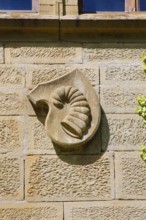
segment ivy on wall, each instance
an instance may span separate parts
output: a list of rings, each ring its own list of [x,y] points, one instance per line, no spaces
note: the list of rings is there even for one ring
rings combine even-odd
[[[141,97],[137,97],[138,105],[137,110],[136,108],[136,112],[143,118],[145,125],[146,123],[146,96],[139,96]],[[140,155],[142,159],[146,162],[146,146],[142,145],[140,148],[141,150]],[[144,53],[142,57],[143,65],[143,69],[146,74],[146,53]]]

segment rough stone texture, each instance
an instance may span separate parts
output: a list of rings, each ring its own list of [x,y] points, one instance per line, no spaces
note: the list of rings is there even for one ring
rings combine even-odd
[[[0,200],[22,200],[23,198],[23,162],[21,159],[13,157],[9,157],[4,155],[0,155]]]
[[[52,44],[45,43],[32,44],[27,43],[21,44],[15,43],[13,44],[7,44],[5,50],[6,54],[6,58],[5,62],[8,63],[48,63],[46,64],[53,63],[58,63],[56,64],[63,63],[82,63],[82,49],[80,44],[64,44],[50,43]]]
[[[26,90],[6,89],[0,89],[0,115],[15,115],[24,114],[24,113],[26,110],[26,101],[25,103]]]
[[[84,62],[104,62],[108,63],[115,62],[121,61],[120,62],[124,61],[128,62],[135,61],[140,62],[140,58],[141,56],[145,51],[146,45],[142,44],[130,44],[132,45],[124,44],[103,44],[99,43],[101,44],[85,44],[84,53]]]
[[[19,220],[59,220],[63,220],[63,207],[61,203],[24,203],[20,204],[1,204],[0,207],[0,219],[3,220],[14,220],[12,219]]]
[[[54,65],[32,65],[27,67],[27,71],[26,86],[31,89],[35,86],[40,83],[45,82],[56,79],[56,78],[68,73],[74,70],[75,69],[79,69],[90,81],[93,86],[99,85],[99,68],[96,64],[95,67],[93,64],[92,66],[88,65],[79,65],[80,64],[76,65]]]
[[[125,153],[116,153],[115,158],[115,172],[116,194],[116,198],[119,199],[146,199],[146,174],[145,176],[146,170],[146,166],[145,162],[141,159],[138,152],[127,152]]]
[[[45,118],[39,118],[39,119],[35,117],[29,117],[27,121],[27,125],[28,143],[29,143],[28,145],[27,154],[53,154],[51,153],[55,154],[55,151],[52,143],[51,140],[48,136],[46,131],[45,130],[44,124]]]
[[[4,56],[3,47],[0,43],[0,63],[3,63],[4,61]]]
[[[108,146],[108,150],[112,150],[116,151],[123,150],[139,150],[139,146],[145,143],[146,143],[145,126],[143,122],[143,119],[138,116],[139,115],[129,114],[125,115],[119,114],[108,114],[104,115],[103,113],[102,118],[102,132],[101,130],[102,138],[102,149],[105,150]]]
[[[0,65],[0,86],[17,87],[24,87],[25,85],[25,66],[21,65],[6,65],[2,64],[4,65]]]
[[[107,201],[103,202],[80,202],[65,203],[65,216],[64,220],[113,220],[141,220],[146,218],[146,202],[144,201],[137,202],[125,201]]]
[[[17,152],[22,150],[24,137],[24,118],[8,116],[9,117],[1,116],[0,117],[0,153],[13,152]]]
[[[96,156],[87,156],[83,155],[79,156],[72,156],[66,155],[57,157],[56,155],[48,156],[31,156],[27,158],[26,163],[26,199],[29,201],[56,201],[89,200],[109,200],[113,198],[113,159],[112,154],[105,154],[103,157],[102,155]]]
[[[137,102],[136,97],[146,94],[146,87],[141,85],[141,87],[136,86],[124,85],[126,86],[119,86],[113,85],[115,86],[101,86],[101,105],[105,113],[136,113]]]
[[[51,139],[49,138],[45,129],[44,124],[45,118],[41,117],[37,118],[38,117],[29,117],[26,123],[27,124],[27,128],[28,142],[27,148],[25,151],[26,154],[72,154],[95,154],[100,153],[101,149],[100,134],[100,128],[91,140],[87,144],[82,146],[83,147],[72,147],[74,148],[68,147],[60,147],[52,143]]]
[[[123,82],[123,84],[130,83],[130,84],[134,83],[138,84],[146,83],[146,74],[143,72],[141,64],[126,63],[124,64],[109,64],[101,65],[100,72],[101,80],[101,84],[105,84],[109,85],[111,83],[118,84],[119,82],[120,86]]]

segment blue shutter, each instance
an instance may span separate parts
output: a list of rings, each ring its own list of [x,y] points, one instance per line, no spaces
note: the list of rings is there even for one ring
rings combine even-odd
[[[32,0],[0,0],[0,10],[32,10]]]
[[[86,13],[95,13],[99,11],[99,12],[102,11],[124,11],[125,9],[125,0],[83,0],[83,12]]]
[[[146,0],[140,0],[140,11],[146,11]]]

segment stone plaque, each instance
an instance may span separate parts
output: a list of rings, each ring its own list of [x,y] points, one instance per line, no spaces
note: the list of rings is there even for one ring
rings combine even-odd
[[[38,84],[28,95],[29,100],[31,101],[34,106],[47,105],[49,110],[45,122],[45,127],[48,135],[54,143],[63,146],[78,146],[82,145],[92,138],[99,126],[100,120],[100,107],[98,98],[92,86],[88,80],[79,70],[75,70],[67,74],[54,80],[44,83]]]

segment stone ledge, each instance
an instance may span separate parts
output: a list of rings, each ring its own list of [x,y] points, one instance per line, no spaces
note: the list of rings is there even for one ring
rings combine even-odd
[[[131,41],[131,39],[135,39],[139,38],[144,39],[146,31],[146,15],[143,13],[133,13],[129,14],[125,13],[117,13],[111,14],[105,13],[89,15],[67,16],[60,16],[62,17],[54,16],[28,15],[23,15],[14,13],[16,14],[0,14],[0,39],[7,40],[11,35],[11,40],[16,40],[16,36],[19,35],[19,40],[21,36],[21,39],[29,36],[30,40],[36,38],[39,40],[50,39],[54,41],[59,39],[64,40],[72,39],[75,40],[89,41],[93,42],[98,40],[103,41],[108,33],[108,42],[112,39],[110,38],[119,39],[121,38],[127,41]]]

